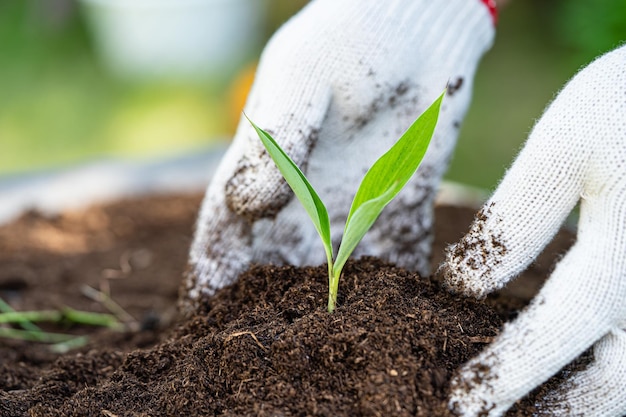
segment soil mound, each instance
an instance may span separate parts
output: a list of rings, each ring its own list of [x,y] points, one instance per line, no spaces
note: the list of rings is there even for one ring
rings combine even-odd
[[[325,266],[305,268],[257,266],[244,273],[237,283],[219,292],[191,319],[174,323],[172,313],[200,196],[162,196],[122,202],[48,220],[32,212],[0,231],[0,295],[19,310],[67,306],[99,312],[104,307],[80,294],[81,285],[109,286],[111,295],[142,324],[136,332],[123,333],[79,327],[65,330],[90,336],[90,345],[58,357],[44,345],[0,339],[0,416],[249,416],[446,416],[447,383],[455,369],[484,347],[540,284],[554,260],[572,241],[572,235],[563,232],[539,262],[515,285],[524,290],[500,294],[483,303],[450,295],[435,281],[370,258],[349,262],[340,284],[338,309],[332,314],[326,313],[327,279]],[[466,230],[474,212],[456,208],[438,208],[435,263],[446,243],[456,241]],[[509,415],[531,415],[532,399],[519,404]]]

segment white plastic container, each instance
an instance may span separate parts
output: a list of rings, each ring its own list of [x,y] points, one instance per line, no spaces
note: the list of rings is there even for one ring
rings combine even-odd
[[[118,75],[129,78],[162,77],[172,78],[205,77],[227,74],[243,62],[260,42],[261,26],[265,5],[264,0],[82,0],[87,17],[99,52],[106,65]]]

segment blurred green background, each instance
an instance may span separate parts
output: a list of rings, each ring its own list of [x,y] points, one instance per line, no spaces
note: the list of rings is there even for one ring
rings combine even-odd
[[[92,159],[113,156],[150,158],[191,151],[222,142],[232,134],[251,74],[251,70],[262,46],[276,28],[307,1],[301,0],[261,0],[266,8],[262,29],[251,50],[236,69],[220,76],[197,77],[192,80],[137,80],[116,76],[106,69],[94,46],[94,40],[81,5],[73,0],[1,0],[0,5],[0,175],[67,166]],[[482,61],[476,81],[473,104],[464,125],[448,178],[484,188],[493,188],[520,147],[534,122],[557,91],[580,67],[626,40],[626,0],[511,0],[501,9],[495,46]]]

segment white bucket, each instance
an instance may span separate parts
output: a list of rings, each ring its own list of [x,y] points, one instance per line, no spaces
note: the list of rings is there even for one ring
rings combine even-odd
[[[227,74],[245,61],[255,46],[260,44],[261,24],[265,4],[264,0],[83,0],[88,20],[95,38],[97,48],[107,66],[120,76],[135,78],[140,77],[196,78]]]

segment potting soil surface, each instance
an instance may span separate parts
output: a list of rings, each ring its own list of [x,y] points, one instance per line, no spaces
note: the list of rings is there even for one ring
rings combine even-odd
[[[257,265],[242,275],[237,283],[218,292],[190,319],[177,316],[176,301],[201,195],[153,196],[115,202],[49,218],[32,211],[0,229],[0,297],[18,311],[75,309],[102,313],[115,312],[127,331],[59,323],[40,324],[46,331],[87,336],[87,345],[62,354],[53,352],[47,344],[0,338],[0,416],[445,416],[448,382],[456,369],[492,341],[505,321],[514,317],[538,289],[559,255],[565,252],[575,237],[563,230],[544,253],[512,286],[482,302],[451,295],[436,281],[371,258],[348,262],[339,287],[338,309],[331,315],[326,311],[327,281],[325,266],[299,268]],[[440,263],[445,245],[457,241],[469,227],[475,210],[441,206],[437,210],[433,265]],[[508,416],[532,415],[534,399],[542,394],[541,389],[515,405]]]

